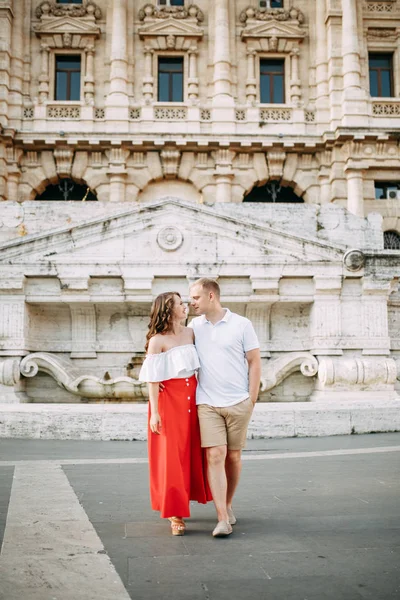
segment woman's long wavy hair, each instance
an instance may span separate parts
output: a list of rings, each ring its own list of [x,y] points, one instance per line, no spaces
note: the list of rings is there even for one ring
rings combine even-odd
[[[148,326],[149,331],[146,336],[145,352],[147,352],[150,339],[155,335],[159,333],[166,333],[172,329],[172,316],[174,304],[174,297],[177,296],[181,299],[181,295],[177,292],[172,291],[160,294],[157,296],[152,305],[150,316],[150,322]]]

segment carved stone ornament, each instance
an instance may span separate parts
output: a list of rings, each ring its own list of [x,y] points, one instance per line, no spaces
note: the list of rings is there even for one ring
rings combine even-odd
[[[346,268],[350,271],[357,271],[363,268],[365,261],[365,256],[362,251],[355,249],[351,249],[346,252],[343,259],[344,264]]]
[[[295,21],[300,24],[304,22],[304,14],[298,9],[292,6],[288,11],[282,8],[274,9],[256,9],[252,7],[248,7],[240,13],[239,19],[241,23],[247,24],[247,20],[270,21]]]
[[[44,0],[36,9],[35,13],[37,18],[40,19],[43,17],[62,17],[66,16],[75,17],[91,17],[95,19],[101,19],[102,15],[101,10],[93,0],[83,0],[83,5],[67,4],[59,4],[54,0]]]
[[[43,372],[51,376],[60,387],[77,396],[93,399],[119,399],[124,400],[143,399],[146,395],[145,391],[146,385],[141,382],[130,377],[125,376],[113,378],[103,378],[83,373],[81,369],[74,367],[72,362],[66,359],[50,353],[40,352],[28,355],[21,361],[20,368],[20,373],[25,377],[30,378],[36,376],[39,372]]]
[[[178,19],[192,19],[196,20],[201,23],[204,19],[204,14],[197,6],[193,4],[187,7],[188,8],[177,6],[155,6],[152,4],[145,4],[139,11],[139,19],[145,22],[150,19],[167,19],[171,18]]]
[[[182,245],[183,241],[183,235],[177,227],[173,226],[168,226],[160,230],[157,236],[157,242],[161,249],[168,251],[174,251],[178,249]]]
[[[262,369],[262,374],[260,387],[261,393],[272,389],[281,383],[285,379],[294,372],[299,371],[306,377],[312,377],[316,375],[318,371],[318,360],[312,354],[305,352],[288,353],[281,357],[269,360]]]

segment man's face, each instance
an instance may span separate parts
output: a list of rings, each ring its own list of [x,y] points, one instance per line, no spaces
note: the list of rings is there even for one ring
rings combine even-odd
[[[212,303],[211,298],[212,294],[204,290],[201,285],[193,285],[190,290],[191,305],[193,308],[196,315],[201,315],[206,313],[209,309]]]

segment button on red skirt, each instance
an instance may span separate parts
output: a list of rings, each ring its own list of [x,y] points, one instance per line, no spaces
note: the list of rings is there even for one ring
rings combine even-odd
[[[190,513],[189,501],[193,500],[204,504],[212,499],[211,493],[207,483],[206,474],[205,452],[201,449],[200,436],[195,397],[197,382],[195,375],[189,378],[167,380],[163,382],[165,387],[159,394],[159,412],[162,425],[160,435],[152,433],[148,427],[148,446],[150,477],[150,489],[151,505],[153,509],[159,511],[162,518],[166,518],[174,516],[189,517]]]

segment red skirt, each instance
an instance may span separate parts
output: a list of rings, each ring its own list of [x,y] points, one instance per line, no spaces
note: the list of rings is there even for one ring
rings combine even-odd
[[[174,379],[164,381],[164,390],[160,391],[159,396],[158,407],[162,425],[160,434],[152,433],[148,427],[148,445],[151,505],[153,509],[159,511],[162,518],[177,516],[186,517],[190,516],[189,501],[193,500],[203,504],[213,499],[206,479],[205,454],[201,447],[199,427],[196,404],[196,391],[197,381],[194,375],[190,378]]]

